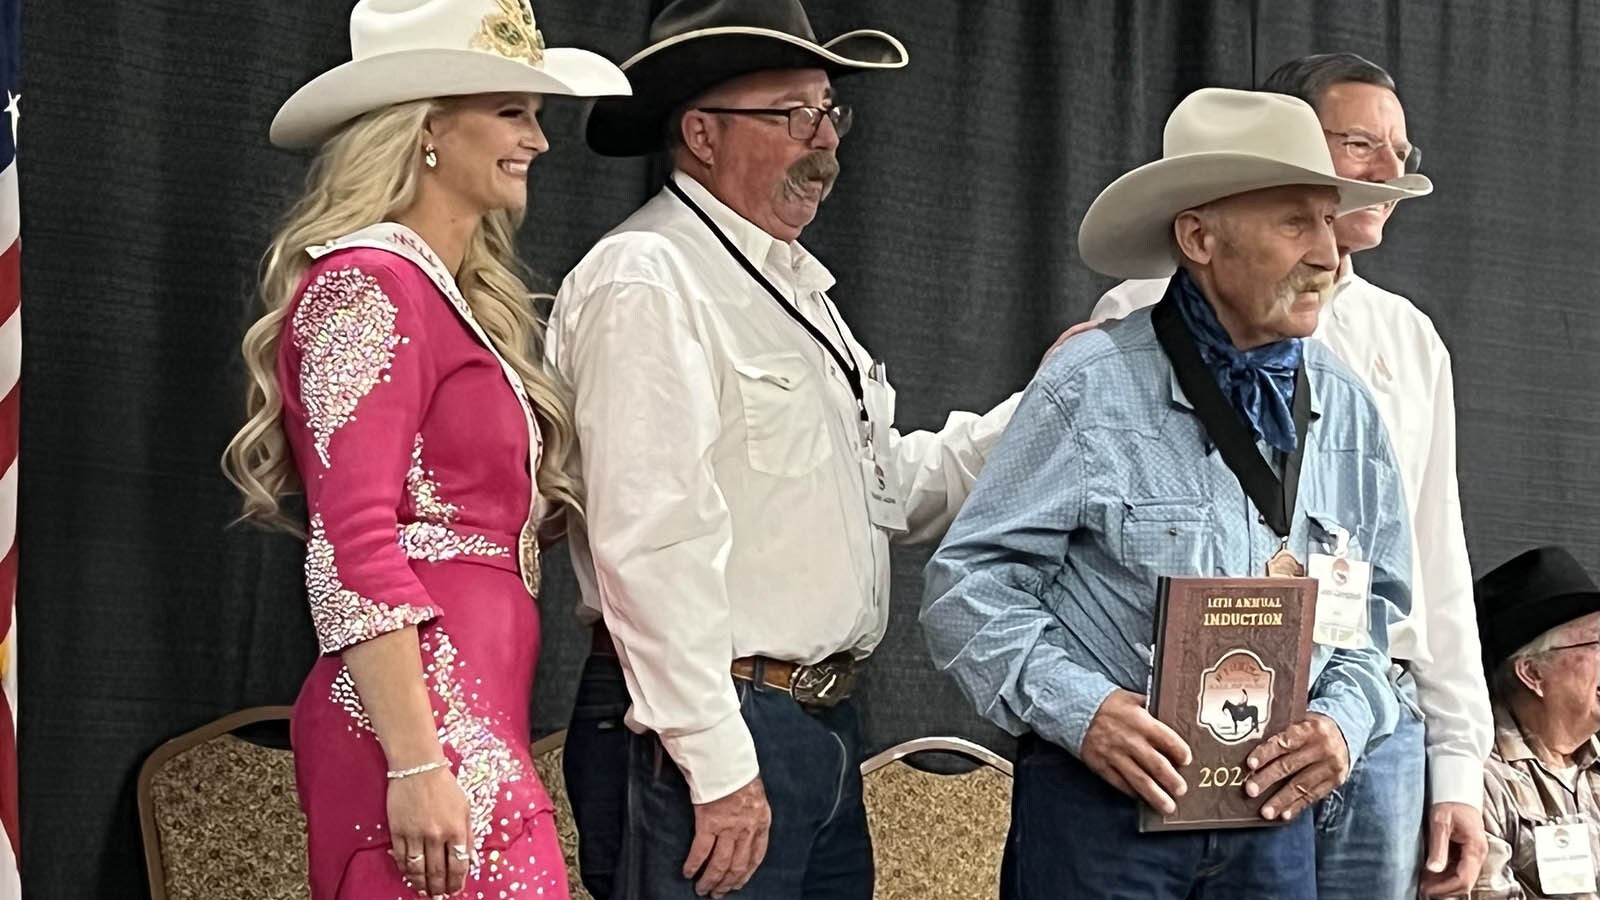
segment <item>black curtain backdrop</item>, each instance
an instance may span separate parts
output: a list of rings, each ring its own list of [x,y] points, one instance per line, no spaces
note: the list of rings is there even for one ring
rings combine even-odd
[[[1456,356],[1462,488],[1470,547],[1479,572],[1533,543],[1562,542],[1595,569],[1600,445],[1600,313],[1594,301],[1600,182],[1591,153],[1600,133],[1600,8],[1586,1],[1242,0],[810,0],[818,34],[881,26],[905,40],[913,61],[903,72],[859,75],[842,85],[859,119],[841,152],[845,176],[805,240],[841,279],[835,296],[861,338],[888,362],[901,397],[901,427],[936,426],[950,408],[985,408],[1021,385],[1058,329],[1084,318],[1107,283],[1075,259],[1075,225],[1099,189],[1124,170],[1159,155],[1161,125],[1176,100],[1201,85],[1249,86],[1285,59],[1312,51],[1353,50],[1394,73],[1437,195],[1401,205],[1384,246],[1358,258],[1362,273],[1413,298],[1432,317]],[[314,653],[295,540],[228,525],[237,501],[217,469],[221,449],[241,419],[243,375],[236,344],[252,315],[255,262],[304,172],[304,157],[271,149],[265,131],[278,104],[307,77],[347,57],[347,1],[26,0],[20,160],[24,240],[25,345],[19,600],[24,889],[28,898],[145,897],[132,784],[139,763],[161,741],[242,706],[291,702]],[[582,145],[575,103],[555,101],[546,119],[554,148],[534,169],[524,254],[552,288],[590,243],[658,186],[659,165],[594,157]],[[872,750],[915,735],[956,732],[1009,751],[1010,741],[980,721],[927,661],[915,616],[926,549],[896,554],[894,621],[861,696]],[[541,734],[564,725],[585,640],[570,614],[577,595],[559,552],[543,600],[545,639],[535,713]],[[651,1],[540,0],[535,13],[552,44],[587,46],[620,61],[643,45]]]

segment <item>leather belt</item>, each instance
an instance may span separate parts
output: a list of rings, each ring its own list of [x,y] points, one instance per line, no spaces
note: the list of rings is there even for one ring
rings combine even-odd
[[[735,679],[759,683],[789,695],[803,706],[832,707],[851,695],[860,671],[860,662],[848,654],[839,653],[813,664],[802,664],[765,657],[742,657],[731,662],[730,673]],[[616,657],[616,649],[607,629],[598,623],[592,628],[591,653]]]
[[[730,673],[737,679],[759,683],[785,693],[804,706],[831,707],[848,698],[853,690],[859,671],[859,662],[849,655],[840,653],[813,664],[801,664],[764,657],[746,657],[733,660]]]

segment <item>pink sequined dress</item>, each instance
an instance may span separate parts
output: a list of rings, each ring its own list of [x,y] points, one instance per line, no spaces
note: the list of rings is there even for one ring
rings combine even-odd
[[[425,675],[440,741],[471,807],[475,856],[464,895],[469,898],[563,900],[569,893],[550,802],[531,762],[529,708],[540,635],[538,612],[530,594],[537,590],[537,525],[544,508],[530,478],[542,444],[525,396],[477,326],[448,273],[414,232],[387,222],[313,250],[314,261],[286,318],[276,369],[284,398],[284,425],[305,489],[309,520],[305,581],[321,653],[294,706],[292,732],[299,796],[308,821],[310,881],[314,900],[415,900],[391,857],[386,812],[386,761],[339,651],[354,644],[406,626],[418,626]]]

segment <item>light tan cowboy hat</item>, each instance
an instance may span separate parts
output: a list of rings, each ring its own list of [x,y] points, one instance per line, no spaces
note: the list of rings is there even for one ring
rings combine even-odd
[[[1206,88],[1190,94],[1172,111],[1163,133],[1163,158],[1128,172],[1106,187],[1091,205],[1080,224],[1078,243],[1081,258],[1093,270],[1117,278],[1155,278],[1172,276],[1180,261],[1171,226],[1179,213],[1225,197],[1256,190],[1287,185],[1323,185],[1339,188],[1339,215],[1400,199],[1423,196],[1433,191],[1431,181],[1423,175],[1406,175],[1382,184],[1338,177],[1319,121],[1312,107],[1297,98],[1267,92]]]
[[[767,69],[821,68],[834,78],[865,70],[902,68],[909,59],[904,45],[883,31],[867,29],[852,31],[819,44],[800,0],[674,0],[655,17],[649,30],[649,45],[621,65],[635,89],[631,97],[595,101],[587,118],[586,137],[592,150],[608,156],[640,156],[664,147],[667,117],[682,104],[718,84],[737,76]]]
[[[628,78],[606,58],[582,49],[546,48],[528,0],[358,0],[350,15],[352,60],[322,74],[299,89],[279,110],[269,130],[272,143],[289,148],[318,145],[355,117],[392,104],[428,98],[501,92],[569,95],[585,97],[629,94]]]

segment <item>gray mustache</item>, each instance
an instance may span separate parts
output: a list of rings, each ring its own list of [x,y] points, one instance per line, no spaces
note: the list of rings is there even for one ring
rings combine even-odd
[[[827,196],[839,174],[840,167],[836,157],[832,153],[825,151],[815,151],[796,161],[788,170],[783,187],[786,196],[793,198],[801,196],[812,181],[821,181],[823,197]]]
[[[1290,293],[1311,292],[1324,293],[1334,287],[1335,279],[1333,275],[1324,273],[1316,274],[1303,274],[1292,276],[1286,283]]]

